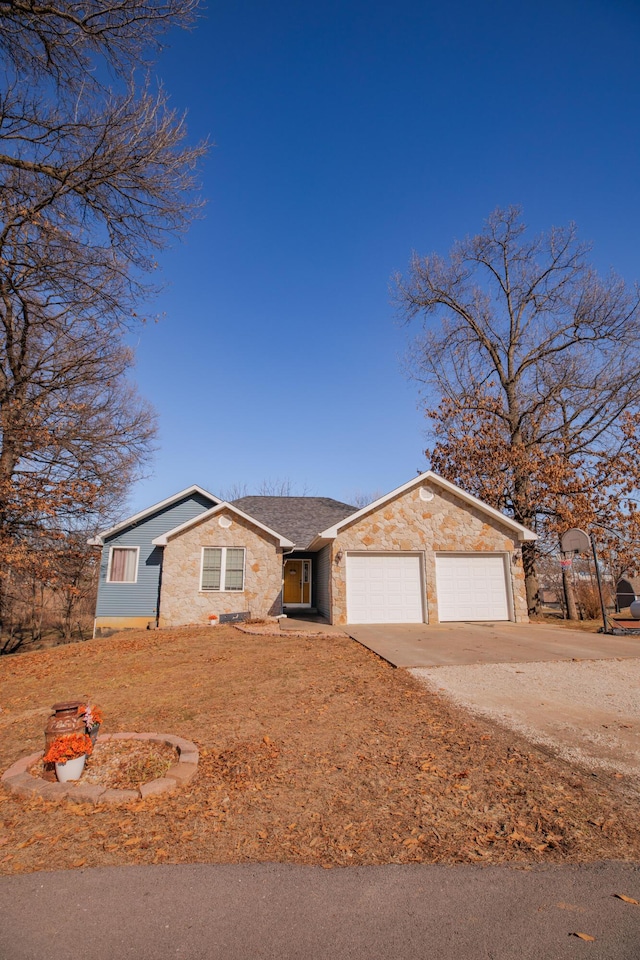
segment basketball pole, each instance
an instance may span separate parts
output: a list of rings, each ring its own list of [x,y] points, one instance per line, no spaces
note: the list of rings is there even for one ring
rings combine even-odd
[[[606,615],[606,611],[603,594],[600,570],[597,553],[596,543],[594,534],[590,533],[590,539],[593,553],[600,603],[601,611],[603,622],[603,631],[605,634],[609,634]]]

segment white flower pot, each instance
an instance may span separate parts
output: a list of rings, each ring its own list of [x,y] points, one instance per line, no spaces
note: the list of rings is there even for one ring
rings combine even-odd
[[[59,782],[65,782],[78,780],[81,776],[84,769],[86,758],[86,753],[64,763],[55,763],[56,776]]]

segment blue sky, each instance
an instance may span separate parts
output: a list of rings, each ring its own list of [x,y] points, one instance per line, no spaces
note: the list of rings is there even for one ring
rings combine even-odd
[[[640,7],[635,0],[461,0],[391,3],[369,0],[271,1],[213,0],[195,32],[172,34],[156,68],[176,108],[187,110],[190,140],[209,136],[214,144],[203,168],[204,217],[159,261],[165,288],[152,307],[160,317],[137,336],[136,377],[141,393],[155,405],[160,417],[159,447],[151,474],[133,488],[127,512],[135,512],[195,482],[217,494],[244,482],[252,493],[264,480],[291,480],[293,491],[350,501],[356,492],[386,492],[424,469],[425,426],[415,386],[401,372],[408,331],[398,326],[390,300],[390,276],[406,269],[412,251],[446,253],[455,239],[478,231],[494,207],[521,204],[527,222],[536,231],[576,221],[581,239],[593,241],[593,263],[604,272],[613,267],[629,281],[639,278],[640,222]]]

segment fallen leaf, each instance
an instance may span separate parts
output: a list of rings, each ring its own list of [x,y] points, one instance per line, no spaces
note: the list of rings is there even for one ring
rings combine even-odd
[[[578,938],[584,941],[590,942],[594,942],[596,938],[588,934],[580,932],[576,932],[572,934]]]
[[[636,905],[640,905],[640,901],[630,897],[620,894],[615,894],[614,896],[619,899],[627,903]]]

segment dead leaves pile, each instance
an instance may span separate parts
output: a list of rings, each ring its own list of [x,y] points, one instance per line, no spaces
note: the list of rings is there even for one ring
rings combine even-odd
[[[454,708],[352,642],[341,638],[251,637],[229,628],[132,634],[0,661],[0,695],[9,708],[0,715],[0,765],[3,769],[27,751],[26,739],[39,748],[46,712],[38,714],[33,705],[53,702],[50,690],[67,683],[70,665],[74,670],[74,690],[89,690],[104,706],[109,730],[159,730],[196,740],[201,750],[197,777],[173,794],[117,807],[3,797],[4,825],[0,834],[0,871],[7,873],[65,867],[139,863],[272,861],[315,864],[565,862],[640,858],[637,801],[625,793],[621,781],[601,782],[541,753],[522,739]]]
[[[135,789],[148,782],[162,777],[178,757],[177,751],[169,745],[146,741],[126,740],[98,742],[87,761],[83,777],[83,782],[98,784],[107,788],[124,789]]]

